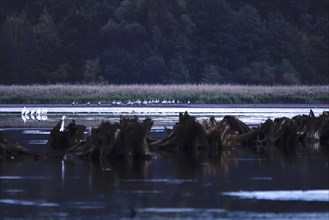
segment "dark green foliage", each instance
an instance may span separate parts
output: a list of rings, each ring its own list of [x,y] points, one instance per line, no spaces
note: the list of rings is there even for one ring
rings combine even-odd
[[[283,1],[263,0],[137,0],[75,0],[65,1],[43,0],[1,0],[0,5],[0,84],[57,83],[61,82],[110,83],[211,83],[274,84],[329,84],[329,64],[328,45],[329,33],[328,10],[329,0],[287,0]]]

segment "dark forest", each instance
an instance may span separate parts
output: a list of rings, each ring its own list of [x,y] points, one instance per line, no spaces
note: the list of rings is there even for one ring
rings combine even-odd
[[[201,83],[275,85],[319,84],[329,84],[328,63],[328,16],[329,0],[68,0],[0,0],[0,84],[97,83],[126,84],[137,83],[146,84]]]

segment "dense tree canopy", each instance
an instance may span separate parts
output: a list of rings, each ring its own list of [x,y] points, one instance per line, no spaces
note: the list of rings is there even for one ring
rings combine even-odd
[[[259,0],[73,0],[67,1],[45,0],[0,0],[0,84],[56,83],[58,82],[109,83],[209,83],[274,84],[329,84],[328,55],[329,24],[328,17],[329,0],[287,0],[283,1]]]

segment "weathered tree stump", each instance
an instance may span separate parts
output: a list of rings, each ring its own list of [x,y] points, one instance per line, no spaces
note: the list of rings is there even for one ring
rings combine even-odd
[[[161,140],[150,144],[153,149],[161,151],[165,150],[175,152],[189,152],[202,151],[217,152],[223,148],[221,147],[233,147],[237,145],[237,139],[239,135],[249,132],[250,128],[245,124],[236,118],[232,116],[225,116],[223,120],[217,123],[214,117],[212,117],[208,120],[203,121],[202,125],[196,121],[194,117],[190,116],[186,111],[184,114],[180,113],[179,118],[179,122],[175,124],[175,125],[171,133]]]
[[[201,124],[192,116],[190,116],[187,112],[179,114],[179,120],[163,139],[155,141],[148,136],[153,123],[152,119],[147,119],[142,122],[139,121],[137,117],[131,118],[121,117],[119,123],[102,122],[98,128],[93,128],[90,135],[86,141],[80,142],[85,126],[76,125],[73,121],[63,130],[63,121],[59,122],[53,129],[49,138],[48,144],[54,152],[61,152],[58,154],[67,158],[78,158],[90,160],[95,162],[108,161],[114,161],[129,158],[150,158],[152,152],[194,153],[200,152],[217,154],[223,147],[227,147],[231,148],[240,145],[245,146],[256,151],[269,151],[274,147],[285,152],[294,152],[297,147],[301,146],[303,142],[310,140],[319,142],[324,145],[328,145],[329,141],[329,113],[325,112],[316,118],[311,110],[310,115],[297,116],[291,119],[283,117],[277,118],[273,121],[269,119],[256,128],[251,130],[247,125],[236,118],[232,116],[226,116],[218,123],[213,116]]]
[[[5,137],[5,136],[0,130],[0,161],[6,160],[9,159],[15,159],[24,156],[32,156],[34,155],[31,150],[25,148],[14,142],[13,142]]]
[[[151,149],[156,150],[162,150],[176,152],[191,152],[207,148],[209,147],[205,130],[200,123],[198,123],[194,117],[185,112],[184,114],[182,113],[179,114],[179,121],[174,126],[170,134],[163,139],[162,140],[151,143],[150,144]]]
[[[77,125],[75,121],[74,120],[64,129],[62,129],[62,128],[64,124],[63,119],[62,120],[57,123],[57,124],[52,130],[48,139],[48,143],[47,144],[49,148],[55,151],[60,151],[67,150],[67,149],[80,143],[80,142],[83,137],[84,132],[86,127],[82,125]]]
[[[150,157],[151,153],[150,153],[148,145],[147,140],[150,130],[153,125],[153,121],[147,117],[143,122],[139,122],[138,117],[130,118],[121,117],[119,125],[119,132],[115,141],[113,147],[109,153],[109,156],[113,158],[132,156],[134,158],[143,158]]]
[[[309,115],[306,115],[296,116],[291,119],[296,123],[298,135],[298,139],[299,139],[301,143],[318,142],[320,142],[320,144],[325,146],[329,146],[329,113],[328,111],[324,111],[319,117],[315,117],[315,116],[312,110],[311,109]]]
[[[239,141],[242,145],[247,146],[258,151],[264,151],[268,148],[274,146],[285,151],[294,151],[298,147],[302,145],[306,142],[320,142],[320,144],[328,146],[329,138],[329,116],[328,112],[324,112],[323,114],[318,117],[315,116],[312,110],[311,110],[309,115],[302,115],[296,116],[291,119],[285,117],[281,118],[277,118],[273,121],[269,119],[258,127],[250,132],[239,136]]]
[[[111,124],[110,122],[102,122],[98,128],[93,128],[90,135],[86,141],[70,148],[66,152],[67,156],[91,160],[91,161],[98,162],[105,160],[114,161],[130,157],[135,159],[140,158],[146,159],[151,157],[151,154],[148,148],[147,140],[148,134],[154,122],[150,119],[146,119],[142,122],[139,121],[137,117],[133,118],[120,117],[120,123]]]
[[[250,128],[244,123],[235,117],[233,116],[225,116],[222,121],[221,120],[217,126],[218,128],[217,130],[220,135],[221,139],[222,146],[228,147],[232,147],[237,146],[239,136],[244,134],[250,132]]]

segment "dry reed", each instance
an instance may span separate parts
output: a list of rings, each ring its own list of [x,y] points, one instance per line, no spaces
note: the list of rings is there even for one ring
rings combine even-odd
[[[196,103],[291,103],[311,103],[316,104],[320,103],[325,104],[329,103],[329,85],[321,86],[263,86],[241,85],[215,85],[203,84],[165,85],[101,85],[58,84],[54,85],[0,85],[0,103],[8,103],[12,104],[21,103],[71,103],[72,101],[87,102],[96,102],[101,101],[104,103],[108,103],[114,100],[128,101],[129,100],[149,100],[153,99],[164,100],[170,100],[174,99],[183,101],[190,100]]]

